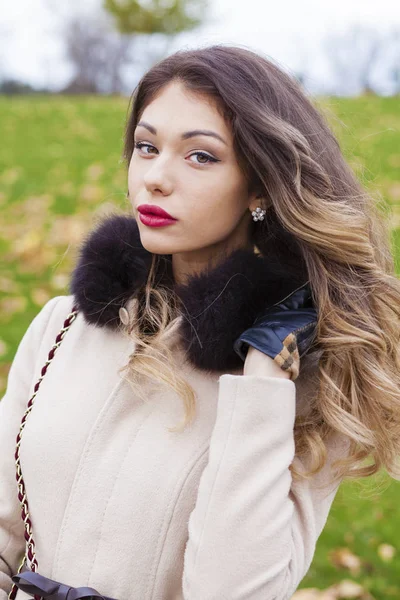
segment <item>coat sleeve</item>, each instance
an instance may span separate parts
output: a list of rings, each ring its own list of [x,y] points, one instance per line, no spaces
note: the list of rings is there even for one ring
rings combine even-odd
[[[18,494],[15,465],[15,444],[21,421],[36,382],[32,380],[36,365],[38,351],[49,320],[58,300],[63,297],[57,296],[48,301],[32,321],[19,344],[8,374],[6,393],[0,401],[0,600],[6,600],[12,586],[11,576],[17,572],[25,550],[24,528],[21,516],[21,509],[17,494]]]
[[[311,481],[295,482],[288,467],[295,461],[299,471],[302,464],[295,455],[294,430],[296,411],[296,385],[292,380],[267,376],[225,374],[220,377],[217,416],[210,442],[208,462],[201,476],[195,506],[189,518],[182,585],[184,600],[289,600],[310,567],[318,538],[324,526],[338,486],[331,485],[323,490],[316,488],[329,478],[331,461],[345,452],[347,442],[343,436],[329,443],[327,464]]]

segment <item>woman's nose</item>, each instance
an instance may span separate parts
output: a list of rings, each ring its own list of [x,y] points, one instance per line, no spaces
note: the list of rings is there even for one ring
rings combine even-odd
[[[150,192],[153,192],[159,190],[164,194],[170,194],[172,190],[172,171],[170,163],[165,159],[160,158],[162,157],[158,157],[152,160],[144,176],[144,181],[146,189]]]

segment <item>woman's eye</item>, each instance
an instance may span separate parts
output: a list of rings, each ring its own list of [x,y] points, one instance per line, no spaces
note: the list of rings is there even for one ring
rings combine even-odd
[[[141,142],[135,142],[134,144],[134,148],[141,149],[145,147],[154,148],[155,147],[147,143]],[[145,152],[145,154],[148,154],[148,152]]]
[[[196,156],[200,159],[194,162],[197,164],[207,164],[211,162],[219,162],[219,160],[208,154],[204,152],[198,151],[193,153],[189,156]],[[150,144],[143,142],[134,142],[134,148],[140,149],[147,148],[156,150],[156,148]],[[144,151],[144,154],[151,154],[152,152]]]
[[[197,156],[206,159],[205,161],[202,160],[197,163],[198,164],[206,164],[209,162],[218,162],[218,160],[213,157],[212,156],[200,151],[199,152],[195,152],[190,155],[191,156]]]

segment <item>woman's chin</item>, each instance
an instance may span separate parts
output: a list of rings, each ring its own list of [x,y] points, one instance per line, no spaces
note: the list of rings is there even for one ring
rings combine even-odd
[[[149,252],[155,254],[163,254],[167,255],[171,254],[175,252],[174,246],[171,242],[171,240],[165,239],[167,237],[164,234],[155,230],[149,232],[140,230],[140,236],[141,242],[144,248]]]

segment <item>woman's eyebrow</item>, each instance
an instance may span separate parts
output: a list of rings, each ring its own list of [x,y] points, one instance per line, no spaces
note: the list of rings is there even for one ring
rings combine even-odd
[[[227,143],[219,134],[210,130],[205,130],[198,129],[194,130],[188,131],[181,135],[181,139],[185,140],[195,136],[201,135],[213,137],[220,140],[227,146]],[[144,121],[140,121],[137,126],[141,126],[149,130],[152,134],[157,135],[157,130],[153,126]]]

